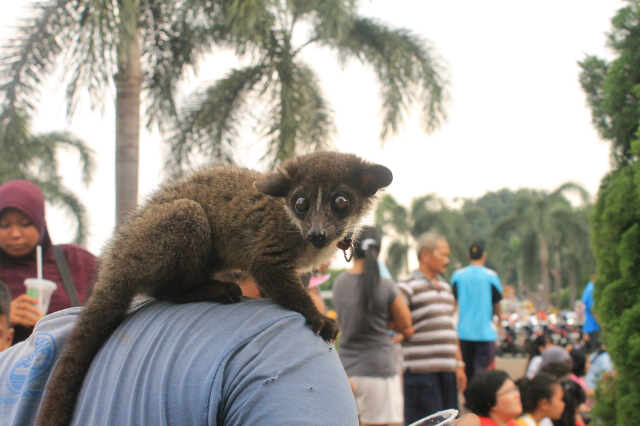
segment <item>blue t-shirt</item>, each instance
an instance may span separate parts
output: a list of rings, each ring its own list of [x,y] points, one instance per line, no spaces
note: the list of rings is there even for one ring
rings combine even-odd
[[[459,309],[458,334],[459,339],[471,341],[493,341],[497,340],[497,334],[492,324],[493,310],[493,304],[499,301],[503,292],[500,280],[496,272],[483,266],[475,265],[470,265],[454,272],[451,281],[458,304]],[[498,301],[494,295],[499,295]]]
[[[590,281],[586,285],[581,299],[585,306],[585,322],[583,325],[583,332],[587,333],[591,333],[600,330],[600,327],[593,315],[592,311],[594,304],[594,283]]]
[[[85,380],[73,418],[73,425],[322,425],[358,425],[357,409],[345,374],[334,348],[312,332],[301,315],[284,309],[266,300],[248,300],[234,304],[199,303],[178,305],[156,302],[146,304],[125,320],[96,356]],[[33,423],[49,375],[82,308],[69,308],[44,317],[27,340],[0,353],[0,417],[3,425],[28,425]]]

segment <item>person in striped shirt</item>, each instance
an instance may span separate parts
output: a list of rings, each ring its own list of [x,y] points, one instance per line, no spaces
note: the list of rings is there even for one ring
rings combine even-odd
[[[404,376],[405,423],[410,423],[436,411],[458,407],[458,391],[463,392],[466,385],[466,377],[454,320],[456,303],[450,286],[441,276],[449,262],[450,250],[446,238],[431,232],[422,235],[417,241],[417,253],[420,267],[398,285],[410,309],[415,332],[411,337],[403,342]]]

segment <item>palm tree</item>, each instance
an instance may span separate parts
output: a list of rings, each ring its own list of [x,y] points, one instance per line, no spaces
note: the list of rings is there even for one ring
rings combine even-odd
[[[371,66],[381,86],[383,117],[382,135],[383,139],[397,130],[403,113],[416,101],[421,102],[424,122],[427,130],[437,127],[444,117],[445,84],[440,63],[428,45],[416,35],[401,29],[392,29],[376,21],[355,15],[355,2],[336,0],[274,2],[271,9],[274,20],[263,28],[264,32],[248,43],[249,65],[232,70],[223,78],[193,95],[184,109],[169,141],[171,145],[170,168],[177,173],[194,164],[194,158],[232,158],[230,150],[241,126],[246,125],[247,119],[254,115],[257,122],[257,129],[266,139],[266,157],[272,165],[297,154],[326,147],[335,127],[328,102],[323,95],[315,71],[300,58],[308,46],[315,45],[335,50],[341,60],[353,58]]]
[[[389,269],[392,275],[397,278],[401,273],[409,271],[408,258],[411,245],[410,240],[417,238],[425,232],[434,231],[441,235],[448,240],[451,248],[451,259],[449,270],[459,268],[466,259],[466,246],[469,239],[469,227],[464,217],[459,211],[451,209],[442,199],[433,194],[424,195],[413,200],[409,209],[398,203],[391,195],[387,194],[380,201],[376,208],[375,219],[376,226],[392,239],[387,252],[387,260]]]
[[[530,284],[539,284],[539,303],[543,309],[549,305],[549,295],[554,236],[565,235],[569,232],[581,233],[585,231],[564,195],[570,192],[578,193],[584,203],[589,203],[589,195],[583,187],[574,183],[565,183],[550,193],[539,191],[521,191],[516,213],[497,223],[492,233],[494,238],[503,238],[511,234],[519,235],[522,264],[523,282]]]
[[[375,212],[375,222],[376,226],[383,231],[384,235],[391,238],[391,242],[387,250],[387,265],[391,274],[394,278],[398,278],[401,272],[408,272],[409,268],[408,258],[408,254],[410,246],[410,233],[411,225],[408,210],[404,206],[400,204],[389,194],[385,194],[378,203]]]
[[[81,161],[83,182],[88,185],[91,179],[95,167],[92,150],[81,140],[67,132],[53,132],[41,134],[32,134],[30,130],[30,124],[26,114],[12,110],[4,110],[0,115],[0,168],[0,183],[12,179],[24,179],[29,180],[39,185],[46,199],[55,206],[63,208],[76,219],[76,233],[74,241],[79,244],[85,244],[87,235],[87,220],[86,209],[76,196],[63,184],[60,174],[57,154],[60,149],[70,148],[78,152]]]
[[[22,21],[18,27],[15,38],[6,43],[0,73],[3,77],[0,87],[6,109],[31,112],[34,108],[33,98],[44,77],[51,73],[60,62],[67,71],[67,111],[73,113],[78,95],[86,88],[95,104],[101,104],[113,84],[116,92],[116,223],[120,223],[128,211],[136,206],[138,187],[138,153],[141,94],[143,90],[148,99],[147,126],[160,125],[176,112],[175,99],[177,84],[188,69],[192,69],[215,43],[226,43],[243,50],[243,39],[253,35],[254,25],[263,28],[273,19],[266,7],[273,2],[256,0],[251,2],[198,0],[125,0],[98,2],[91,0],[45,0],[33,4],[32,16]]]
[[[586,282],[595,269],[595,261],[590,242],[589,216],[592,209],[592,205],[587,205],[579,209],[568,209],[563,212],[560,208],[556,214],[569,216],[561,220],[562,226],[557,227],[552,237],[554,251],[552,276],[555,282],[555,291],[563,287],[568,287],[568,299],[571,304],[577,299],[578,282]],[[560,295],[557,291],[552,294]],[[566,282],[566,286],[561,285]]]

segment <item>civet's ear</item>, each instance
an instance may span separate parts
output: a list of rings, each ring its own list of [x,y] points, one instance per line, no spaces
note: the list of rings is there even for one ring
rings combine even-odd
[[[256,189],[261,192],[276,197],[283,197],[287,195],[291,189],[292,183],[291,179],[288,174],[284,169],[280,168],[275,172],[269,173],[262,177],[256,180],[254,184]]]
[[[359,179],[359,184],[364,195],[369,196],[373,195],[380,189],[387,186],[391,183],[393,178],[392,173],[387,167],[376,164],[364,166],[366,167],[360,172]]]

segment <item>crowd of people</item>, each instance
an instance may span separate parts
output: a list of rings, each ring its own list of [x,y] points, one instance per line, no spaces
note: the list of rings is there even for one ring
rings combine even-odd
[[[508,425],[583,425],[589,422],[589,410],[598,380],[614,368],[604,346],[600,344],[599,327],[593,315],[593,282],[587,285],[583,298],[586,309],[585,345],[566,348],[554,345],[544,332],[535,338],[525,375],[514,378],[495,368],[497,326],[503,290],[498,274],[485,266],[487,255],[483,242],[473,242],[469,248],[469,265],[455,272],[448,283],[443,277],[451,255],[447,240],[436,233],[426,233],[417,240],[418,269],[397,284],[390,279],[379,259],[382,238],[376,227],[364,226],[354,239],[352,267],[334,279],[333,301],[341,331],[336,352],[306,328],[302,317],[265,301],[252,279],[241,271],[234,278],[246,299],[234,305],[191,304],[171,307],[159,302],[143,300],[131,308],[131,320],[124,323],[94,361],[74,417],[74,424],[127,424],[144,418],[144,424],[155,424],[155,420],[171,424],[255,424],[278,418],[278,424],[350,424],[371,425],[411,424],[437,412],[453,408],[467,414],[455,424]],[[0,185],[0,352],[0,381],[0,415],[12,424],[32,424],[46,385],[46,379],[89,294],[99,263],[90,252],[74,244],[53,245],[47,230],[44,199],[39,188],[31,182],[16,179]],[[47,312],[39,311],[36,298],[26,294],[24,280],[38,275],[56,284]],[[319,311],[326,311],[317,286],[329,278],[323,268],[314,275],[301,277]]]
[[[449,245],[445,238],[435,233],[426,233],[417,239],[418,269],[396,285],[388,280],[381,280],[375,260],[382,242],[374,228],[367,228],[356,242],[356,262],[351,270],[340,275],[334,283],[333,298],[342,332],[339,344],[341,359],[351,380],[359,411],[361,425],[411,424],[441,410],[454,409],[470,413],[469,424],[496,425],[541,425],[570,426],[587,424],[595,387],[602,375],[614,370],[605,347],[599,343],[599,327],[593,316],[593,282],[587,285],[583,299],[587,321],[584,326],[584,342],[563,347],[552,344],[551,335],[541,331],[532,343],[530,356],[522,376],[510,378],[506,372],[495,369],[497,332],[503,289],[497,273],[484,265],[488,255],[482,242],[473,242],[469,248],[469,265],[454,272],[449,283],[442,276],[449,262]],[[403,421],[398,421],[398,377],[402,378]],[[401,358],[388,348],[395,343],[401,347]],[[363,382],[361,376],[376,377],[376,381]],[[404,320],[406,308],[409,313],[409,321]],[[459,400],[465,400],[465,407],[459,407]]]

